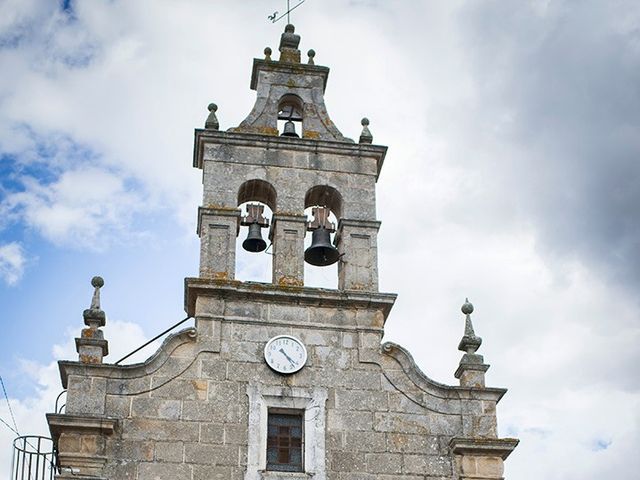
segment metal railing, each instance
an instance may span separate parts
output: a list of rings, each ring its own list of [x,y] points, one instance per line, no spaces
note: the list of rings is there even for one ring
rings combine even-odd
[[[61,414],[65,408],[66,407],[66,403],[60,405],[62,396],[67,394],[67,389],[63,389],[57,397],[55,403],[54,412],[57,414]],[[65,396],[65,400],[66,402],[66,398]]]
[[[38,436],[20,436],[15,439],[13,443],[12,473],[11,480],[53,480],[56,469],[55,464],[55,457],[53,441],[49,438]]]

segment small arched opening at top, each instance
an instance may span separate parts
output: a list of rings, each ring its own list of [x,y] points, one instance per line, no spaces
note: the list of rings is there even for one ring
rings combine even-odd
[[[238,207],[241,211],[241,218],[244,225],[240,227],[239,233],[236,240],[236,279],[244,281],[254,281],[266,283],[271,282],[272,259],[270,243],[268,237],[269,229],[277,203],[277,194],[275,188],[268,182],[258,179],[252,179],[243,183],[238,190]],[[259,244],[264,241],[262,248],[256,252],[256,248],[246,249],[247,245],[254,245]],[[247,221],[255,220],[253,226],[247,225]],[[248,244],[244,244],[248,239],[251,240]]]
[[[343,209],[343,201],[342,196],[336,188],[326,185],[318,185],[309,189],[305,196],[305,214],[310,221],[314,220],[313,210],[317,207],[326,207],[329,211],[328,217],[329,225],[326,226],[337,228]],[[305,261],[304,270],[305,286],[336,289],[338,285],[338,262],[327,266],[314,266]],[[312,232],[308,232],[305,236],[305,251],[312,246]],[[335,240],[335,231],[328,236],[331,243]]]
[[[300,137],[302,134],[302,126],[304,105],[302,99],[296,95],[292,94],[285,94],[280,100],[278,107],[278,116],[277,118],[278,130],[281,136]]]

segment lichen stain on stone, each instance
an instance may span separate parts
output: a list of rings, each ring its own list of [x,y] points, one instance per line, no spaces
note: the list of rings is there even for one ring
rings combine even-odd
[[[383,327],[385,322],[384,316],[381,312],[377,312],[374,316],[373,325],[375,327],[381,328]]]
[[[226,206],[210,203],[208,203],[206,208],[219,210],[231,212],[235,212],[239,210],[237,207],[232,207]]]
[[[196,392],[196,394],[199,400],[206,400],[207,398],[207,381],[203,380],[193,380],[192,383],[194,388]]]
[[[393,435],[393,434],[388,436],[389,441],[393,444],[395,448],[394,451],[402,451],[408,444],[408,440],[406,436],[402,435]]]
[[[215,280],[228,280],[228,272],[224,271],[220,272],[213,272],[213,274],[212,278]]]
[[[79,359],[81,363],[90,364],[97,364],[101,363],[99,358],[98,358],[94,356],[85,354],[80,354]]]
[[[349,288],[350,290],[367,291],[369,290],[369,285],[367,285],[360,283],[355,283],[349,286]]]
[[[256,133],[273,136],[278,136],[279,132],[277,128],[263,126],[261,127],[255,127]]]
[[[280,277],[279,277],[277,281],[277,285],[281,287],[300,287],[304,286],[304,282],[302,280],[295,277],[285,275]]]
[[[242,133],[256,134],[263,135],[274,136],[278,136],[279,132],[277,128],[266,126],[251,126],[249,127],[237,127],[233,132]]]
[[[303,138],[314,139],[319,139],[320,137],[320,133],[316,131],[313,131],[307,130],[303,132]]]

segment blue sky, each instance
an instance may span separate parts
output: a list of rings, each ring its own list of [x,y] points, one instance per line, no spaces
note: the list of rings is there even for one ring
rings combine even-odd
[[[507,462],[506,478],[579,480],[633,476],[640,466],[634,447],[640,442],[639,323],[640,245],[640,9],[636,1],[565,1],[405,2],[309,0],[293,14],[303,53],[313,47],[317,64],[331,67],[325,100],[333,120],[346,136],[358,138],[362,116],[368,116],[375,143],[390,146],[377,190],[378,202],[381,290],[400,294],[386,327],[386,338],[408,347],[427,376],[451,384],[460,353],[456,348],[464,327],[459,308],[467,295],[475,305],[474,326],[484,341],[480,351],[491,365],[487,384],[511,389],[498,407],[501,434],[521,437],[522,443]],[[103,302],[112,361],[181,318],[183,278],[197,274],[196,210],[201,198],[200,172],[191,167],[193,128],[203,126],[209,102],[215,101],[222,130],[238,125],[253,106],[254,94],[249,88],[251,61],[269,45],[275,52],[283,25],[271,25],[266,16],[285,7],[282,1],[92,1],[0,0],[0,265],[0,368],[22,431],[39,432],[60,388],[55,359],[75,357],[73,338],[82,329],[82,310],[90,304],[92,275],[104,276]],[[240,279],[265,279],[269,258],[241,256],[238,265]],[[333,271],[315,271],[307,275],[312,286],[335,283]],[[11,434],[0,428],[0,443],[9,445]],[[0,404],[0,418],[7,418],[6,406]]]

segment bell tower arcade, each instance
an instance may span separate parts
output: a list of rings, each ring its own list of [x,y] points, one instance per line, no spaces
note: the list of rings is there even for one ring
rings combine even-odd
[[[248,117],[237,127],[225,132],[218,130],[218,122],[210,118],[205,129],[195,131],[194,166],[203,170],[204,196],[198,219],[198,230],[201,240],[200,277],[215,280],[233,280],[235,275],[235,239],[242,225],[247,225],[254,236],[264,227],[272,244],[273,263],[272,284],[280,286],[304,286],[304,261],[321,266],[338,262],[338,290],[378,291],[377,234],[380,224],[376,219],[375,185],[388,148],[371,144],[372,138],[365,124],[359,143],[344,137],[329,118],[324,101],[329,68],[314,64],[315,51],[309,50],[308,64],[300,63],[299,38],[289,24],[281,37],[279,62],[271,59],[271,49],[265,49],[265,59],[254,59],[250,88],[257,90],[257,100]],[[271,209],[274,218],[255,221],[251,213],[242,219],[238,206],[245,202],[261,202]],[[304,251],[304,239],[307,234],[314,236],[311,251]],[[308,219],[303,212],[313,206],[313,219]],[[336,217],[337,225],[329,220],[329,213]]]

